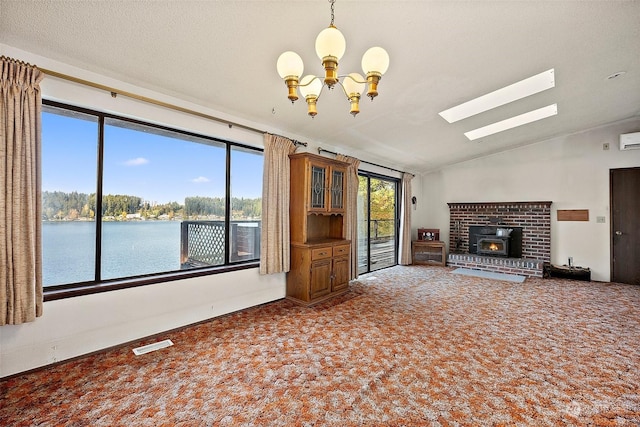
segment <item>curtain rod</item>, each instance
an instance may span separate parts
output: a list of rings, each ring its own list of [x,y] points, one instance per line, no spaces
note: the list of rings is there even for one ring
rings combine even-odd
[[[360,160],[361,163],[366,163],[373,166],[379,167],[397,172],[402,173],[409,173],[404,171],[381,165],[364,160]],[[322,152],[329,153],[333,155],[338,155],[338,153],[324,149],[320,147],[318,149],[318,155]],[[415,174],[409,174],[414,177],[415,177]]]
[[[37,67],[40,71],[48,75],[109,92],[114,99],[120,95],[151,104],[196,116],[228,125],[229,128],[235,127],[254,132],[263,134],[268,132],[253,127],[234,122],[180,106],[133,93],[125,91],[65,74],[50,70]],[[297,146],[302,145],[306,147],[308,143],[299,141],[289,138]]]

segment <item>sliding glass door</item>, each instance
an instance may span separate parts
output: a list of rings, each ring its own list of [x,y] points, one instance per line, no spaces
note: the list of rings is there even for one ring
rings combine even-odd
[[[360,172],[359,177],[358,206],[358,275],[392,266],[397,264],[398,232],[398,210],[399,180],[365,172]]]

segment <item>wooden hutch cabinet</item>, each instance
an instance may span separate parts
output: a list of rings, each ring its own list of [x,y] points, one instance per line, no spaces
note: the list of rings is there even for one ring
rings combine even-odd
[[[350,264],[351,242],[344,236],[346,175],[348,164],[309,153],[290,154],[291,176],[290,213],[291,257],[291,269],[287,276],[287,298],[305,305],[314,304],[347,291],[350,275]]]

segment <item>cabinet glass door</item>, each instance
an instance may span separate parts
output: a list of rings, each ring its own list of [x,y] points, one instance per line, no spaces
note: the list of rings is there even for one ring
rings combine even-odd
[[[345,174],[343,170],[332,169],[331,176],[331,211],[344,210],[344,176]]]
[[[325,184],[327,176],[327,168],[322,166],[312,165],[311,170],[310,207],[313,209],[325,209],[326,205],[325,196]]]

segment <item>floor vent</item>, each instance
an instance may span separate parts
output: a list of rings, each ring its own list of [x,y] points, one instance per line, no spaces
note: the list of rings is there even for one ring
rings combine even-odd
[[[164,348],[168,347],[173,346],[173,342],[168,339],[155,343],[154,343],[139,347],[133,349],[134,355],[140,355],[144,354]]]

